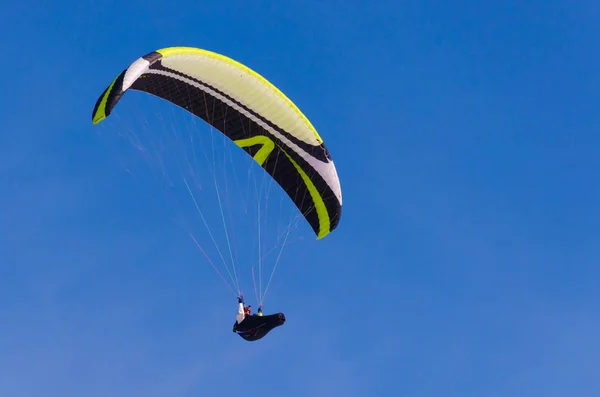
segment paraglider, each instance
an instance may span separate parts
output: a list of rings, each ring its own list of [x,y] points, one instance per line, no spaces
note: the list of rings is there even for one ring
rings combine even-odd
[[[128,90],[142,91],[170,102],[203,120],[248,154],[287,194],[320,241],[338,226],[341,215],[342,197],[340,183],[334,163],[323,141],[311,123],[295,104],[277,88],[258,73],[226,56],[202,49],[187,47],[171,47],[154,51],[136,60],[118,75],[99,97],[93,110],[92,120],[95,125],[108,117]],[[233,330],[246,340],[251,341],[260,339],[273,329],[285,324],[285,315],[281,313],[262,316],[262,301],[259,315],[239,313]],[[241,300],[241,309],[246,310]]]
[[[238,297],[238,313],[233,328],[233,332],[237,333],[239,336],[248,341],[255,341],[262,338],[273,329],[284,324],[286,320],[284,313],[278,313],[271,315],[263,316],[262,311],[262,307],[259,307],[257,314],[251,314],[251,305],[246,306],[244,303],[243,296]]]

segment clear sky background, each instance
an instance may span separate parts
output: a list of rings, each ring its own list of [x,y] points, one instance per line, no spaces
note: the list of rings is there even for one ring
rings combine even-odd
[[[600,6],[594,1],[322,1],[93,1],[9,2],[1,4],[2,70],[0,172],[0,396],[57,397],[319,396],[597,397],[600,393],[600,270],[600,131],[599,94]],[[236,300],[172,217],[166,197],[138,163],[134,179],[120,160],[136,159],[108,144],[107,136],[119,126],[156,120],[155,101],[146,108],[144,94],[129,93],[115,121],[92,127],[91,112],[98,95],[123,68],[151,50],[178,45],[201,47],[228,55],[260,72],[290,96],[316,125],[337,163],[345,203],[339,229],[318,243],[305,229],[283,258],[264,309],[285,312],[289,321],[258,343],[247,343],[232,333]]]

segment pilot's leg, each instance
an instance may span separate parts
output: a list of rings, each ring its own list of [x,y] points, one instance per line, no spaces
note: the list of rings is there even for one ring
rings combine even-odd
[[[242,322],[244,319],[244,307],[242,302],[239,302],[238,305],[238,312],[236,316],[236,319],[238,324]]]

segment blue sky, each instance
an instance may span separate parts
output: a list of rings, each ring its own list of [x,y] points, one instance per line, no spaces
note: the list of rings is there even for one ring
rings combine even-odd
[[[3,3],[0,19],[4,55],[0,176],[3,188],[0,194],[0,394],[4,396],[179,397],[241,393],[250,396],[519,396],[599,396],[600,298],[599,128],[599,6],[593,1],[433,1],[223,2],[124,1]],[[193,127],[189,118],[140,94],[128,95],[118,116],[103,126],[91,126],[91,112],[96,98],[117,73],[146,52],[174,45],[201,47],[229,55],[263,74],[293,99],[316,125],[337,163],[345,203],[339,228],[324,240],[315,242],[301,225],[280,266],[264,309],[285,312],[289,322],[258,343],[248,344],[231,333],[236,301],[178,224],[162,188],[130,151],[110,140],[110,133],[170,114]]]

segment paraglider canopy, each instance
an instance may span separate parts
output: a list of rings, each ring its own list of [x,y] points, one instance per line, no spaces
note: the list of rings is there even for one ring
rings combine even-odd
[[[337,172],[329,153],[317,131],[296,105],[278,89],[257,73],[245,66],[227,57],[210,51],[187,47],[172,47],[154,51],[136,60],[111,83],[98,99],[93,111],[93,124],[99,123],[108,116],[127,90],[143,91],[167,100],[199,117],[217,129],[245,151],[270,174],[294,202],[320,239],[336,228],[341,214],[342,196]]]

